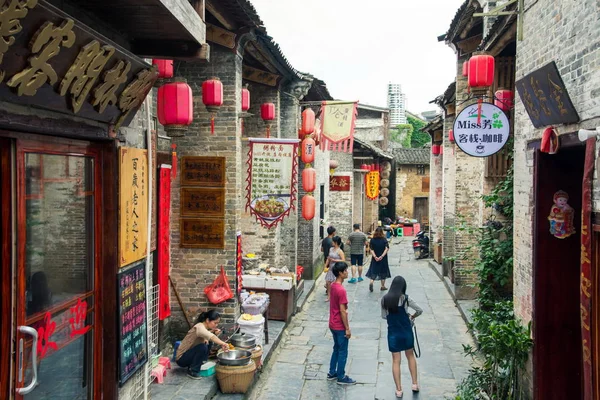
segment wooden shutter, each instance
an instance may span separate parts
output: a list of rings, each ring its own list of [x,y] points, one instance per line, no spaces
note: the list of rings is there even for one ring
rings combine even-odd
[[[422,180],[422,191],[424,192],[428,192],[430,189],[430,177],[423,177]]]

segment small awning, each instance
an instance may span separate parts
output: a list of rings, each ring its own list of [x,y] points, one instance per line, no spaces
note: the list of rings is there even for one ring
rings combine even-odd
[[[365,149],[368,150],[377,156],[388,159],[390,160],[394,158],[393,156],[386,153],[381,149],[365,141],[359,139],[355,137],[353,142],[357,143]]]

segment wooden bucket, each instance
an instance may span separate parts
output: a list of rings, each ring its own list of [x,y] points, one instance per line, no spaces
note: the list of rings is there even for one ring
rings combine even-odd
[[[216,376],[222,393],[246,393],[254,378],[254,374],[256,369],[256,364],[252,360],[247,366],[227,366],[218,364],[216,367]]]
[[[256,364],[257,370],[261,369],[262,367],[262,361],[263,349],[261,345],[257,345],[251,352],[252,353],[251,358],[254,362]]]

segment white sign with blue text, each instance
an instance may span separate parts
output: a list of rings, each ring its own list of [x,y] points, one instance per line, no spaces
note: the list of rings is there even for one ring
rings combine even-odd
[[[510,132],[509,120],[505,113],[498,107],[490,103],[482,103],[480,110],[478,104],[474,104],[467,107],[458,115],[454,123],[454,134],[456,143],[462,151],[472,156],[479,157],[487,157],[496,153],[502,149],[509,138]]]

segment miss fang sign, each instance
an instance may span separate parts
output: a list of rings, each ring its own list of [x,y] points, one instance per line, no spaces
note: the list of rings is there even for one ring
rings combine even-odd
[[[481,114],[478,117],[478,105],[476,104],[467,107],[460,113],[456,119],[453,127],[456,143],[462,151],[472,156],[479,157],[485,157],[493,155],[502,149],[508,140],[510,132],[509,122],[507,116],[501,109],[494,105],[489,103],[481,103]]]

